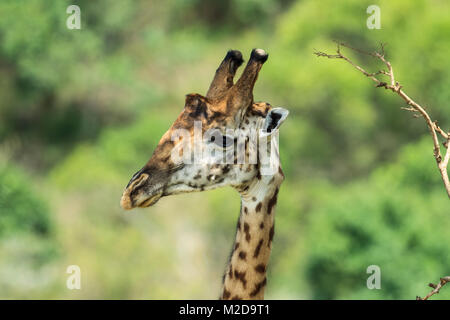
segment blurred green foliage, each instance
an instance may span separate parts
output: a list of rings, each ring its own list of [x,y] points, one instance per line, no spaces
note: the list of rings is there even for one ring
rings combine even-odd
[[[344,62],[314,57],[314,50],[333,52],[335,39],[365,50],[376,50],[380,42],[387,43],[386,54],[406,92],[429,110],[445,129],[450,122],[447,106],[450,96],[450,15],[450,4],[444,1],[317,1],[310,0],[218,1],[191,0],[147,1],[80,0],[82,30],[70,30],[65,27],[69,2],[3,0],[0,4],[0,158],[10,159],[0,166],[0,298],[217,298],[224,266],[233,240],[239,205],[239,196],[229,188],[162,199],[154,208],[126,213],[119,208],[120,195],[130,176],[146,162],[159,140],[181,110],[186,92],[205,93],[215,70],[228,49],[240,49],[246,58],[253,47],[261,47],[271,53],[255,88],[255,99],[288,108],[291,114],[281,129],[281,157],[286,178],[279,195],[274,249],[269,270],[267,298],[386,299],[411,299],[428,293],[427,285],[450,273],[448,201],[433,158],[431,141],[423,121],[401,110],[402,100],[374,85]],[[67,290],[65,269],[72,264],[81,266],[82,290]],[[381,30],[368,30],[366,8],[374,3],[381,7]],[[367,290],[367,266],[378,265],[381,269],[381,290]],[[346,51],[355,60],[374,72],[381,67],[378,61]],[[450,298],[450,290],[443,288],[438,298]]]
[[[450,261],[447,245],[450,241],[450,237],[447,231],[450,226],[447,207],[448,199],[442,195],[442,189],[432,156],[429,152],[430,142],[428,138],[415,145],[411,145],[401,151],[396,162],[377,169],[367,180],[353,183],[339,190],[329,190],[328,194],[321,205],[311,214],[307,241],[311,246],[306,269],[313,297],[325,299],[347,298],[354,299],[404,299],[413,292],[423,292],[423,283],[439,281],[435,274],[447,274]],[[368,290],[364,281],[368,276],[362,265],[368,266],[374,264],[381,267],[382,291]],[[450,292],[443,290],[440,299],[450,298]]]
[[[43,199],[39,198],[29,183],[31,178],[16,168],[0,163],[0,262],[0,298],[26,297],[32,294],[46,296],[47,288],[52,286],[56,280],[55,275],[51,270],[51,264],[58,256],[58,245],[54,236],[54,230],[48,206]]]
[[[48,209],[44,201],[38,198],[33,192],[28,182],[29,177],[25,177],[23,173],[16,168],[4,165],[0,165],[0,181],[2,182],[0,186],[0,210],[2,213],[0,216],[0,237],[4,237],[19,233],[28,233],[35,234],[39,236],[48,236],[51,228],[51,223]]]

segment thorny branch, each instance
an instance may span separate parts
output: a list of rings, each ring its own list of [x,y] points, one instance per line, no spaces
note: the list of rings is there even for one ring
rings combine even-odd
[[[421,298],[418,296],[417,295],[416,300],[426,300],[432,296],[433,295],[439,293],[440,289],[447,283],[450,282],[450,276],[446,276],[446,277],[441,278],[439,283],[437,284],[430,283],[428,286],[434,289],[423,298]]]
[[[314,54],[319,57],[326,57],[330,59],[341,59],[346,61],[359,71],[376,83],[377,88],[383,87],[399,95],[406,103],[408,106],[401,109],[408,111],[413,112],[415,117],[422,117],[425,121],[432,137],[434,147],[433,152],[439,170],[448,196],[450,199],[450,185],[447,168],[450,160],[450,132],[446,132],[439,127],[436,121],[433,121],[425,109],[413,100],[402,90],[402,86],[395,80],[394,73],[391,63],[385,57],[384,44],[381,44],[380,51],[368,52],[355,48],[337,41],[337,54],[327,54],[316,50]],[[368,72],[360,66],[356,64],[341,52],[341,47],[345,47],[361,54],[367,55],[379,60],[383,63],[387,70],[382,70],[372,73]],[[430,283],[429,286],[434,289],[424,298],[416,297],[417,300],[426,300],[433,295],[438,293],[443,286],[450,281],[450,275],[440,279],[439,284],[434,284]],[[446,150],[444,157],[442,156],[440,147],[439,135],[443,141],[442,144]],[[389,79],[386,81],[382,81],[376,77],[382,75]]]
[[[441,129],[438,125],[436,121],[433,121],[425,109],[413,100],[402,90],[402,86],[395,80],[394,73],[391,63],[385,58],[384,46],[382,43],[380,51],[368,52],[352,47],[343,43],[337,42],[337,54],[333,54],[333,55],[318,51],[314,52],[315,55],[319,57],[326,57],[330,59],[341,59],[346,61],[359,71],[376,83],[376,87],[382,87],[395,93],[401,97],[406,103],[409,106],[401,109],[413,112],[416,117],[422,117],[426,122],[433,140],[434,150],[433,150],[435,159],[443,181],[448,196],[450,199],[450,183],[447,169],[450,158],[450,150],[449,146],[450,138],[450,134]],[[380,60],[388,70],[382,70],[372,73],[368,72],[360,66],[356,64],[341,52],[341,47],[345,47],[359,53],[367,55]],[[442,157],[440,144],[438,135],[443,139],[443,145],[446,150],[445,155]],[[376,77],[380,75],[383,75],[387,77],[388,81],[382,81]]]

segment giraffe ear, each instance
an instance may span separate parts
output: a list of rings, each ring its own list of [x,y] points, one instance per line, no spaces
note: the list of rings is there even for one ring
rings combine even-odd
[[[289,111],[283,108],[272,108],[268,113],[265,119],[264,127],[263,128],[263,132],[267,133],[271,133],[273,131],[278,129],[287,117],[289,113]]]
[[[191,93],[193,94],[188,94],[186,95],[185,104],[185,108],[195,108],[202,103],[204,97],[199,94]]]
[[[207,98],[199,94],[188,94],[187,96],[186,94],[185,108],[189,113],[189,115],[195,118],[201,115],[207,116]]]

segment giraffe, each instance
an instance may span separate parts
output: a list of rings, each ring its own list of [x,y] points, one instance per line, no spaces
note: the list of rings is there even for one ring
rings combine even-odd
[[[223,278],[221,299],[263,299],[266,282],[266,272],[274,235],[274,215],[279,189],[285,177],[278,161],[279,157],[276,135],[279,127],[287,117],[288,111],[282,108],[274,108],[267,102],[253,102],[253,89],[261,68],[268,58],[268,54],[262,49],[253,49],[249,60],[239,80],[233,84],[233,79],[237,70],[243,62],[241,51],[229,50],[218,68],[206,95],[190,94],[186,96],[184,109],[169,129],[162,137],[149,160],[144,167],[134,174],[123,192],[121,203],[123,209],[153,206],[161,197],[182,193],[209,190],[229,185],[240,193],[241,206],[234,243]],[[275,170],[264,172],[262,156],[275,149]],[[267,139],[256,143],[248,137],[255,131]],[[235,148],[243,151],[245,161],[238,161]],[[199,161],[193,161],[196,151],[207,155]],[[205,150],[216,150],[213,152],[205,152]],[[223,161],[224,157],[231,161]]]

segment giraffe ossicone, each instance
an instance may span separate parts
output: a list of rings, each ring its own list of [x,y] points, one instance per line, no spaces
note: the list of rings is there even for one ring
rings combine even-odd
[[[280,185],[285,178],[279,164],[278,129],[288,115],[288,111],[282,108],[274,108],[266,102],[253,102],[253,89],[261,68],[268,58],[268,54],[262,49],[254,49],[242,74],[237,83],[232,82],[237,69],[243,63],[242,54],[236,50],[229,51],[217,70],[206,96],[198,94],[187,94],[184,109],[169,129],[162,137],[149,160],[131,179],[124,191],[121,200],[121,206],[125,209],[153,206],[161,197],[182,193],[204,191],[226,186],[234,187],[241,194],[241,209],[235,241],[225,275],[221,299],[262,299],[266,282],[266,272],[274,231],[274,210]]]

